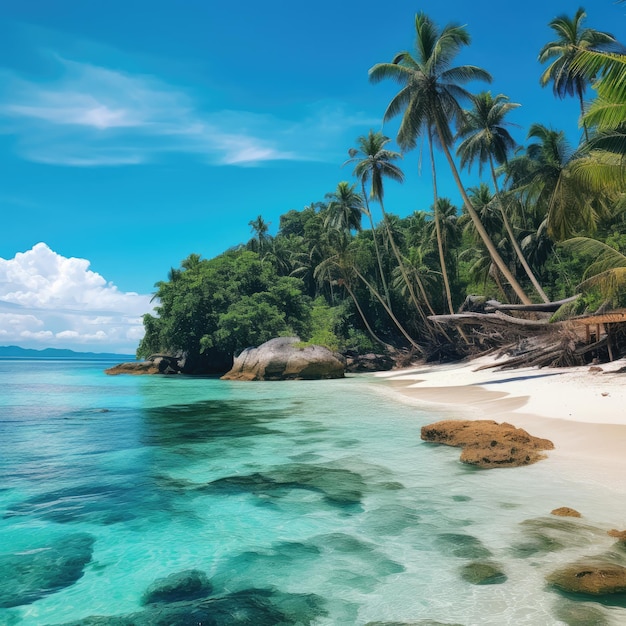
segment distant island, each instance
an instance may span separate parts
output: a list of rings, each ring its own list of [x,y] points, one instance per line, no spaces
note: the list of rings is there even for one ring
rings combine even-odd
[[[95,360],[106,359],[129,360],[135,360],[135,356],[127,354],[111,353],[77,352],[72,350],[66,349],[48,348],[40,350],[23,348],[16,346],[0,346],[0,358],[54,358],[91,359]]]

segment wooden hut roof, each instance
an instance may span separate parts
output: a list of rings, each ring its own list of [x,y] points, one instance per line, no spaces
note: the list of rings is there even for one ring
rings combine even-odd
[[[567,321],[575,323],[586,325],[626,322],[626,308],[623,308],[596,315],[590,315],[573,318]]]

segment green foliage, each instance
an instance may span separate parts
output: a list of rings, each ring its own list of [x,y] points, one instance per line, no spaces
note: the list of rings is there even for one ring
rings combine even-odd
[[[327,347],[332,350],[339,351],[342,347],[342,340],[337,334],[338,329],[341,321],[341,311],[340,307],[330,307],[323,298],[319,297],[314,301],[311,313],[311,332],[307,342],[310,345],[322,345]]]
[[[251,345],[258,345],[271,338],[283,334],[308,334],[310,330],[310,306],[308,297],[304,295],[302,281],[293,277],[279,276],[273,263],[262,263],[257,253],[247,250],[234,250],[210,260],[202,260],[194,254],[183,262],[182,269],[170,271],[170,280],[158,283],[155,296],[160,303],[155,309],[158,316],[146,315],[144,321],[146,333],[137,351],[139,358],[155,352],[185,352],[192,361],[202,361],[203,357],[227,361],[236,353]]]

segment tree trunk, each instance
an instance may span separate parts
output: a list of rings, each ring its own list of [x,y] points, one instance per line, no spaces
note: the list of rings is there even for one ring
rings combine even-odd
[[[391,306],[391,302],[387,282],[384,274],[381,255],[376,236],[375,226],[367,197],[364,180],[362,180],[362,185],[363,195],[367,213],[371,227],[373,240],[376,253],[380,276],[386,300],[388,305]]]
[[[537,292],[545,303],[551,302],[540,285],[526,260],[524,255],[518,243],[503,206],[501,196],[498,185],[492,156],[489,154],[489,160],[496,198],[498,203],[505,227],[514,250],[517,257],[534,287]]]
[[[374,340],[382,345],[387,349],[389,349],[389,346],[377,336],[371,327],[364,313],[361,308],[359,303],[355,295],[347,282],[344,278],[344,286],[348,292],[352,299],[367,330],[370,335]]]
[[[424,354],[424,351],[407,332],[399,321],[395,316],[393,312],[386,304],[383,298],[379,293],[356,268],[354,268],[357,275],[367,287],[373,295],[377,298],[399,330],[412,346],[422,354]]]
[[[508,267],[504,262],[497,250],[479,217],[464,188],[457,169],[449,149],[444,139],[442,131],[437,124],[437,130],[443,150],[466,208],[493,261],[509,283],[522,303],[527,304],[532,303]]]
[[[453,314],[454,312],[444,253],[439,216],[436,170],[433,147],[432,129],[429,124],[428,129],[428,138],[432,172],[434,201],[433,208],[438,249],[440,262],[448,306],[450,313]]]
[[[380,201],[383,218],[391,246],[399,266],[401,273],[409,291],[413,303],[416,308],[429,332],[432,337],[432,328],[422,308],[417,299],[411,283],[406,272],[401,256],[389,227],[388,218],[383,205],[382,198]],[[418,276],[418,285],[425,302],[431,314],[435,314],[431,306],[424,288]]]

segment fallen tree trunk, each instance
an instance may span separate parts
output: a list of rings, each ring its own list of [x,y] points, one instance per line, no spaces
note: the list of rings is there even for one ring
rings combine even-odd
[[[507,326],[512,325],[525,327],[529,329],[546,329],[550,323],[548,318],[537,320],[528,320],[507,315],[499,311],[492,313],[484,313],[472,312],[442,315],[433,315],[428,317],[428,319],[442,324],[465,325],[486,325]]]

